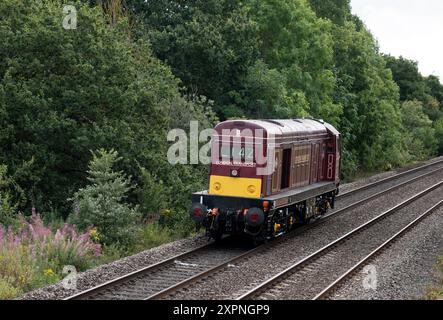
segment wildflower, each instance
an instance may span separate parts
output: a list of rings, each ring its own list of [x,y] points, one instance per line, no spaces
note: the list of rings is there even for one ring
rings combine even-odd
[[[93,241],[98,242],[100,239],[100,235],[97,229],[98,228],[92,228],[89,233],[90,237]]]
[[[51,268],[47,268],[49,269],[44,270],[44,275],[47,277],[53,276],[55,274],[53,270]]]
[[[19,281],[21,284],[22,285],[26,284],[26,283],[28,280],[26,276],[27,275],[20,275],[19,277]]]
[[[165,216],[170,216],[171,214],[171,210],[169,209],[162,209],[161,212],[162,215]]]

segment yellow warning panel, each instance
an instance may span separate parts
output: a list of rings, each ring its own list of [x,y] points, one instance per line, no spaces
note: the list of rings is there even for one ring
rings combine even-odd
[[[249,198],[255,198],[259,199],[261,196],[262,179],[242,178],[238,178],[222,176],[218,176],[212,175],[210,178],[210,184],[209,193],[213,195],[226,196],[238,197]]]

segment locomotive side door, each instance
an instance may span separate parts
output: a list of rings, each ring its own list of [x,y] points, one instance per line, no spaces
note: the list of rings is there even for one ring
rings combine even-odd
[[[311,171],[311,149],[312,151],[311,145],[305,145],[303,151],[303,161],[304,159],[303,166],[303,175],[302,186],[304,186],[309,185],[310,181]]]
[[[275,169],[272,175],[272,186],[271,188],[272,194],[278,193],[280,190],[281,181],[282,165],[282,150],[280,149],[276,149],[275,152]]]
[[[292,188],[296,187],[297,181],[297,169],[298,165],[297,154],[297,147],[298,146],[294,145],[292,147],[292,155],[291,174],[290,184],[291,188]]]
[[[311,160],[311,176],[310,183],[313,184],[318,182],[318,171],[319,161],[320,145],[317,143],[316,143],[312,145]]]
[[[302,171],[303,161],[303,146],[298,145],[294,145],[296,146],[293,146],[293,173],[292,171],[293,178],[292,183],[292,187],[298,187],[302,185],[302,179],[303,179],[302,175],[303,169]]]

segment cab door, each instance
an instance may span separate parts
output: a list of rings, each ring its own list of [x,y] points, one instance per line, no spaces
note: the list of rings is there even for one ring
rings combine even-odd
[[[318,171],[319,161],[320,149],[320,145],[317,143],[316,143],[312,145],[311,160],[311,168],[310,183],[313,184],[318,182]]]
[[[307,145],[303,146],[303,171],[302,173],[303,177],[301,186],[306,186],[310,184],[311,168],[311,149],[312,151],[311,145]]]
[[[281,180],[282,166],[281,161],[282,163],[282,150],[280,149],[276,149],[275,152],[275,169],[272,176],[272,186],[271,188],[272,194],[278,193],[280,190]]]

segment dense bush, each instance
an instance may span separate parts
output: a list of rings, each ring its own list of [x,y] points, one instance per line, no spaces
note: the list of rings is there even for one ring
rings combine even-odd
[[[436,122],[435,123],[435,128],[436,138],[438,142],[438,149],[439,154],[443,154],[443,117]]]
[[[70,207],[66,200],[75,192],[86,185],[87,169],[91,150],[115,148],[124,159],[119,165],[119,169],[139,180],[139,165],[150,171],[155,170],[165,183],[171,184],[176,177],[175,170],[166,160],[167,145],[166,134],[170,128],[186,128],[185,119],[178,118],[183,115],[201,122],[201,127],[210,125],[206,115],[211,113],[210,106],[197,99],[183,97],[180,93],[180,84],[168,67],[153,56],[149,44],[142,40],[136,42],[132,40],[128,19],[123,16],[109,24],[107,16],[100,7],[92,7],[79,1],[74,2],[78,15],[77,30],[66,30],[62,27],[63,13],[62,1],[48,0],[5,0],[0,2],[0,38],[2,42],[0,49],[0,162],[8,167],[8,173],[25,193],[27,202],[19,205],[21,210],[29,209],[33,206],[44,212],[56,211],[66,217],[70,212]],[[181,174],[180,178],[203,184],[203,177],[190,170]],[[136,195],[131,193],[129,201],[135,202]]]
[[[401,113],[403,125],[405,129],[407,144],[410,150],[411,154],[415,160],[421,160],[436,154],[438,146],[435,133],[432,122],[424,112],[422,103],[416,100],[412,101],[405,101],[402,105]]]

